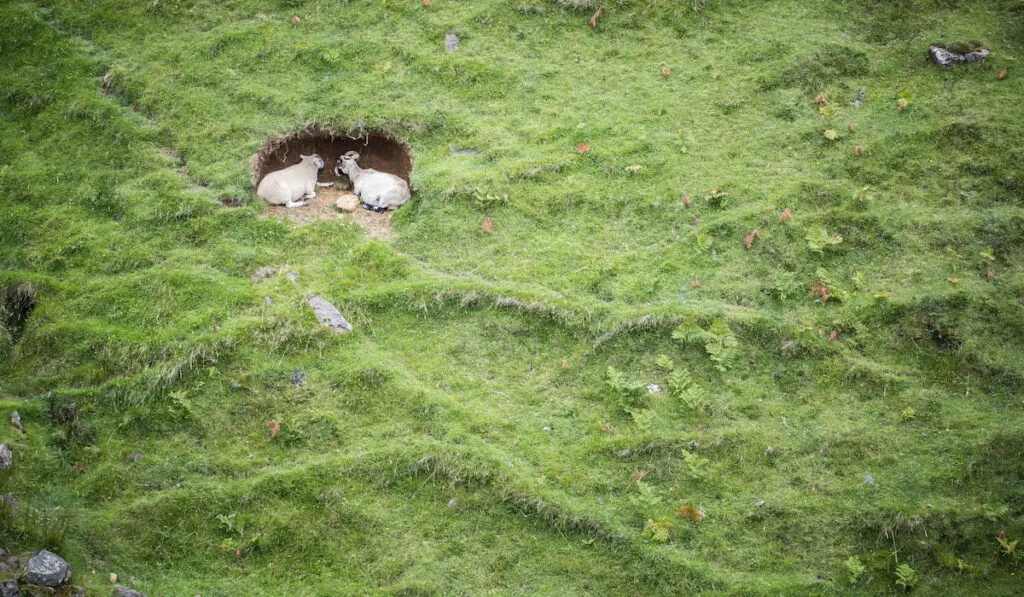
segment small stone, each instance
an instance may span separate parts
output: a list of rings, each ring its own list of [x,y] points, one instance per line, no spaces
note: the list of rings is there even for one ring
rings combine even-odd
[[[7,493],[0,495],[0,507],[6,508],[11,516],[17,516],[19,513],[19,506],[17,501],[12,493]]]
[[[452,33],[450,33],[445,36],[445,48],[446,52],[450,53],[454,51],[459,46],[460,40],[458,36]]]
[[[135,452],[129,456],[130,460],[134,463],[136,463],[144,456],[143,452]]]
[[[255,271],[252,275],[250,280],[254,283],[259,283],[268,278],[274,275],[277,271],[273,268],[267,267],[262,267]]]
[[[337,199],[335,205],[338,210],[342,212],[349,213],[356,211],[360,205],[360,201],[357,195],[350,193],[346,193]]]
[[[346,333],[352,331],[352,326],[340,313],[334,306],[324,299],[315,295],[311,295],[306,299],[321,325],[329,328],[337,333]]]
[[[650,393],[657,393],[661,391],[661,386],[657,384],[651,383],[646,386],[647,391]]]
[[[13,454],[7,443],[0,443],[0,469],[7,470],[11,468],[13,464]]]
[[[628,449],[623,449],[616,454],[620,458],[627,458],[631,455],[631,451]]]
[[[21,594],[19,585],[17,581],[13,579],[7,579],[0,582],[0,597],[20,597]]]
[[[265,296],[265,304],[269,306],[274,304],[274,303],[273,299],[269,296]]]
[[[291,381],[292,385],[296,387],[302,387],[304,381],[307,376],[304,371],[298,370],[293,373]]]
[[[113,597],[146,597],[145,595],[139,592],[129,588],[117,584],[114,588]]]
[[[47,550],[43,550],[28,561],[23,579],[28,583],[51,587],[55,587],[65,584],[71,579],[73,572],[70,564],[58,555]]]
[[[869,473],[864,475],[864,483],[869,485],[873,485],[875,484],[875,480],[872,474]]]

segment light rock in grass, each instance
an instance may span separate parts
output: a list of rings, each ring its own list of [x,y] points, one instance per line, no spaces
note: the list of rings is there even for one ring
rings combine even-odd
[[[0,582],[0,597],[20,597],[21,594],[19,585],[17,581],[13,579],[7,579]]]
[[[450,53],[454,51],[459,46],[460,40],[458,36],[452,33],[450,33],[445,36],[445,48],[446,52]]]
[[[12,493],[7,493],[3,494],[0,494],[0,508],[6,508],[10,516],[17,516],[19,513],[19,506],[17,501]]]
[[[146,597],[145,595],[139,592],[129,588],[117,584],[114,588],[113,597]]]
[[[267,267],[261,267],[252,274],[251,280],[254,284],[259,283],[268,278],[274,275],[277,271],[273,268]]]
[[[44,549],[28,561],[23,578],[27,583],[51,587],[56,587],[67,583],[70,579],[73,572],[70,564],[58,555]]]
[[[360,200],[358,195],[346,193],[336,200],[336,207],[339,211],[348,213],[356,211],[360,205]]]
[[[307,300],[309,304],[321,325],[329,328],[338,333],[346,333],[352,331],[352,326],[340,313],[334,306],[324,299],[315,295],[310,295]]]
[[[0,469],[7,470],[11,468],[13,464],[13,454],[7,443],[0,443]]]
[[[945,67],[979,61],[984,59],[990,54],[989,50],[982,48],[973,51],[962,53],[954,52],[940,46],[931,46],[930,52],[938,65]]]

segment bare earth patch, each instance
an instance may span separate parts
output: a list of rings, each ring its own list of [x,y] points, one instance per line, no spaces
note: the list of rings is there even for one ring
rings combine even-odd
[[[387,240],[393,238],[397,235],[391,225],[390,219],[393,212],[378,213],[358,208],[349,213],[339,211],[336,204],[339,199],[345,196],[355,196],[349,191],[344,191],[331,188],[318,189],[317,197],[309,201],[309,205],[305,207],[291,208],[280,206],[266,206],[263,214],[270,217],[292,222],[299,225],[304,225],[320,220],[335,220],[348,219],[353,220],[361,226],[366,234],[371,238]]]

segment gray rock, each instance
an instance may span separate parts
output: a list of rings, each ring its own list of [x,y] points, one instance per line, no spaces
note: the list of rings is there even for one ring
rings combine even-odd
[[[130,460],[134,463],[136,463],[140,461],[144,454],[140,451],[141,452],[135,452],[130,455]]]
[[[940,46],[931,46],[930,52],[938,65],[945,67],[979,61],[984,59],[990,54],[989,50],[982,48],[974,51],[963,53],[956,53]]]
[[[291,381],[292,385],[296,387],[302,387],[307,376],[305,372],[300,370],[293,372]]]
[[[28,583],[51,587],[56,587],[66,583],[70,580],[73,572],[70,564],[58,555],[44,549],[28,561],[23,578]]]
[[[20,597],[21,594],[19,585],[17,581],[13,579],[7,579],[0,582],[0,597]]]
[[[3,494],[0,494],[0,507],[4,507],[8,509],[10,516],[17,516],[20,511],[18,503],[12,493],[7,493]]]
[[[657,393],[661,391],[661,386],[657,384],[651,383],[646,386],[647,391],[650,393]]]
[[[446,52],[450,53],[454,51],[459,46],[460,40],[458,36],[452,33],[450,33],[445,36],[445,48]]]
[[[70,585],[65,592],[62,593],[62,597],[86,597],[86,592],[84,588],[80,586],[76,585]]]
[[[869,473],[864,475],[864,483],[866,484],[873,485],[875,484],[875,480],[872,474]]]
[[[0,443],[0,470],[7,470],[12,468],[13,464],[13,454],[7,443]]]
[[[338,333],[346,333],[352,331],[352,326],[340,313],[334,306],[324,299],[316,295],[312,295],[307,298],[309,304],[321,325],[329,328]]]
[[[255,271],[251,276],[251,280],[254,284],[259,283],[268,278],[274,275],[277,271],[273,268],[267,267],[262,267]]]
[[[145,595],[139,592],[129,588],[119,585],[115,585],[113,595],[113,597],[146,597]]]

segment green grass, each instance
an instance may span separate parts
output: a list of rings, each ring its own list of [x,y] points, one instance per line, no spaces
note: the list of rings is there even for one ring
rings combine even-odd
[[[0,91],[0,396],[30,432],[0,431],[15,453],[15,468],[0,475],[0,492],[14,492],[21,513],[0,512],[0,546],[19,553],[51,545],[72,561],[78,583],[106,595],[108,573],[150,595],[548,594],[749,595],[900,594],[898,566],[914,568],[918,594],[1019,594],[1020,555],[1001,545],[1024,537],[1024,273],[1023,82],[1017,71],[1024,44],[1019,1],[626,1],[606,2],[595,29],[590,2],[360,2],[52,2],[3,4]],[[395,240],[369,241],[354,224],[327,222],[297,227],[260,216],[247,165],[264,140],[312,125],[385,130],[413,147],[416,199],[394,214]],[[994,53],[985,62],[941,71],[925,58],[930,43],[979,40]],[[355,333],[339,337],[318,328],[303,299],[307,292],[327,297],[354,323]],[[686,504],[705,512],[699,524],[675,514]],[[250,274],[267,265],[280,273],[256,285]],[[15,289],[35,289],[30,314]],[[456,52],[443,51],[447,32],[462,38]],[[851,582],[851,556],[865,569]]]

